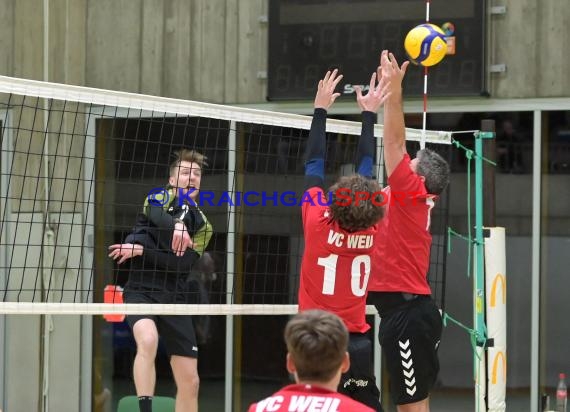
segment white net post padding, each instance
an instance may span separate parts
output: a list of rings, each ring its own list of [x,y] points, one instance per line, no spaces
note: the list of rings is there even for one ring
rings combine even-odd
[[[486,294],[486,318],[488,339],[492,339],[492,345],[487,348],[487,412],[504,412],[506,408],[506,385],[507,363],[507,315],[506,304],[507,300],[506,291],[507,286],[506,265],[505,228],[500,227],[488,228],[490,235],[485,238],[485,272]]]

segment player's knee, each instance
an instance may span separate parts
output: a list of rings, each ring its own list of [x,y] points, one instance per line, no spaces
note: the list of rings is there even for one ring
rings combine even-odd
[[[142,331],[136,336],[137,350],[138,353],[148,356],[152,356],[156,355],[157,350],[158,346],[158,335],[156,331],[150,330]]]
[[[198,375],[196,372],[196,374],[192,376],[189,386],[192,393],[193,394],[197,396],[199,389],[200,384],[200,380]]]
[[[199,376],[197,372],[193,371],[187,371],[181,376],[176,379],[178,392],[183,392],[187,394],[192,397],[197,396],[199,390],[200,382]]]

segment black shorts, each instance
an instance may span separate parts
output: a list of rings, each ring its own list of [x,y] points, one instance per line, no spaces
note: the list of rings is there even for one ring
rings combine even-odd
[[[350,358],[350,368],[346,373],[342,374],[338,389],[339,392],[370,407],[378,412],[383,412],[380,402],[380,392],[376,385],[373,370],[372,342],[367,334],[351,333],[349,340],[348,350]]]
[[[141,319],[152,319],[155,323],[160,337],[165,344],[166,350],[169,356],[175,355],[196,358],[198,357],[198,349],[196,336],[191,316],[183,315],[127,315],[127,321],[132,329],[137,321]],[[136,289],[130,288],[128,282],[123,295],[125,303],[154,304],[170,304],[179,303],[180,297],[177,293],[170,291],[158,291],[155,289],[146,289],[141,286],[137,286]]]
[[[395,404],[399,405],[417,402],[426,399],[436,380],[439,369],[439,364],[437,353],[442,331],[442,320],[439,310],[430,296],[418,296],[408,301],[403,298],[401,304],[390,307],[381,304],[387,301],[382,299],[382,293],[372,293],[369,297],[369,302],[374,304],[381,315],[381,320],[379,332],[379,341],[383,351],[390,379],[390,394]]]

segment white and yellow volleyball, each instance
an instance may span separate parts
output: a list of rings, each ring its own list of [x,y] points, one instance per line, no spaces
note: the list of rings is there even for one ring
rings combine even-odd
[[[404,44],[406,52],[413,63],[425,66],[432,66],[438,63],[445,57],[447,50],[447,44],[445,38],[445,34],[441,28],[433,24],[426,23],[417,26],[410,30],[405,39]]]

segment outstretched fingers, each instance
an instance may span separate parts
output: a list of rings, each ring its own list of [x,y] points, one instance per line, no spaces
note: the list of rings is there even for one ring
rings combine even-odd
[[[123,249],[123,245],[121,244],[114,244],[110,246],[107,248],[111,251],[110,252],[108,255],[108,257],[112,257],[115,261],[119,255],[120,256]]]
[[[392,52],[388,53],[388,57],[391,64],[394,69],[395,70],[399,70],[399,66],[397,60],[393,54],[394,53],[390,53]]]
[[[373,73],[370,80],[369,87],[369,92],[370,92],[374,91],[376,86],[376,82],[377,74],[375,73]]]
[[[387,75],[389,76],[394,70],[394,68],[392,62],[389,57],[387,51],[384,51],[381,56],[381,68],[383,75]]]
[[[131,255],[127,254],[121,254],[121,259],[116,263],[121,264],[131,257]]]
[[[390,63],[395,71],[397,71],[401,73],[402,77],[405,75],[407,68],[409,64],[409,61],[407,61],[403,62],[401,66],[398,64],[397,60],[393,54],[394,53],[389,53],[389,59]]]
[[[410,62],[409,61],[405,61],[402,65],[401,68],[402,73],[404,76],[406,72]]]
[[[362,91],[362,87],[358,85],[355,85],[354,87],[357,99],[357,101],[359,101],[363,98]]]
[[[367,109],[366,108],[364,104],[364,97],[362,93],[362,89],[361,86],[354,86],[354,88],[355,90],[357,103],[362,112],[363,111]]]
[[[317,93],[315,97],[314,108],[322,108],[328,110],[334,102],[342,93],[335,93],[335,89],[344,76],[339,74],[338,68],[331,71],[327,71],[323,79],[319,81]]]
[[[116,261],[118,259],[120,260],[116,263],[121,264],[125,261],[133,256],[134,252],[135,246],[131,244],[115,244],[108,247],[111,251],[108,256],[109,257]]]
[[[331,97],[331,104],[334,103],[336,99],[340,96],[340,93],[334,93]]]
[[[338,72],[338,69],[335,69],[332,73],[327,83],[329,88],[328,91],[333,95],[331,98],[335,97],[334,98],[333,101],[339,96],[334,97],[334,93],[334,91],[339,82],[342,80],[343,76],[342,74],[337,76]]]

